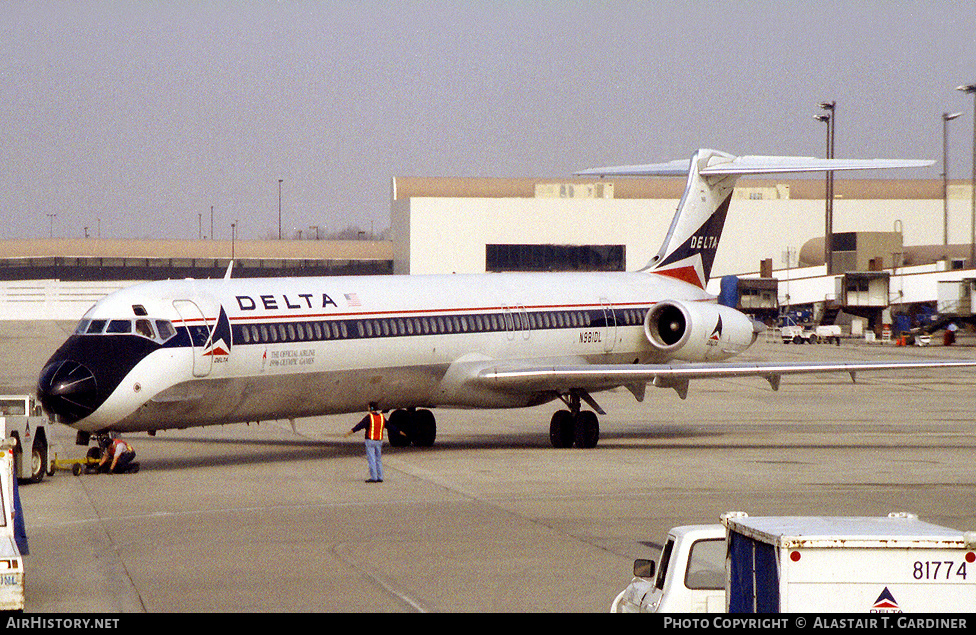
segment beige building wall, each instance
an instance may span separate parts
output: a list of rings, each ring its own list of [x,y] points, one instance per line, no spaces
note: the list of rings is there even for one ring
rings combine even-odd
[[[519,189],[504,179],[486,180],[474,187],[468,181],[432,180],[438,187],[428,186],[397,196],[395,186],[392,207],[394,269],[395,273],[484,273],[486,243],[551,244],[625,244],[628,271],[643,267],[661,246],[682,192],[680,185],[672,181],[656,189],[631,182],[615,181],[614,198],[568,198],[534,197],[530,182]],[[789,251],[791,268],[797,266],[800,248],[810,239],[824,236],[825,206],[822,181],[797,181],[783,182],[742,182],[732,202],[712,275],[757,273],[762,259],[772,257],[775,270],[787,268],[786,255]],[[904,246],[942,244],[943,210],[940,180],[837,181],[833,228],[835,232],[902,232]],[[970,200],[959,186],[949,193],[949,243],[969,243]],[[489,192],[484,196],[471,196],[478,192]],[[541,191],[536,183],[535,197]]]
[[[393,231],[394,272],[407,274],[456,273],[485,273],[485,244],[621,245],[625,245],[627,270],[642,268],[657,252],[669,227],[677,201],[664,199],[650,200],[535,198],[442,198],[416,197],[393,202]]]

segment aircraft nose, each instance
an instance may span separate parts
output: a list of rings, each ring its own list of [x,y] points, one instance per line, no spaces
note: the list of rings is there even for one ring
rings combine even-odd
[[[48,364],[43,370],[38,381],[38,397],[47,412],[57,415],[60,422],[69,424],[79,421],[93,412],[100,402],[94,373],[82,363],[72,360],[60,360]]]

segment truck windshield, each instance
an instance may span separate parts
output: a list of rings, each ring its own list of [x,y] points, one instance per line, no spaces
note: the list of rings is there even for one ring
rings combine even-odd
[[[686,588],[700,590],[720,590],[725,588],[725,575],[726,543],[724,539],[698,540],[691,547],[685,582]]]
[[[662,550],[661,558],[656,580],[655,584],[655,588],[663,590],[669,563],[675,541],[673,537],[669,536],[667,541]]]
[[[22,398],[0,398],[0,415],[24,415],[28,414],[26,407],[26,399]]]

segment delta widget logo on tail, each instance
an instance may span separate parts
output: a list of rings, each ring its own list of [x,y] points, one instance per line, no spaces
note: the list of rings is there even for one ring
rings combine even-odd
[[[709,279],[730,203],[731,192],[708,218],[679,245],[673,248],[652,270],[656,273],[684,281],[704,289]]]
[[[224,357],[229,356],[231,349],[231,332],[229,320],[223,307],[221,305],[218,319],[216,324],[212,329],[209,337],[204,348],[203,356]]]

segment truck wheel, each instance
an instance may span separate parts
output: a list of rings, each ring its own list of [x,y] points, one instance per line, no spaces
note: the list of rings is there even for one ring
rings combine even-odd
[[[76,476],[80,476],[82,472],[82,465],[79,463],[74,463],[72,466],[71,470],[73,475]]]
[[[800,335],[795,335],[793,338],[793,343],[798,345],[803,343],[803,339]]]
[[[811,344],[815,344],[819,343],[819,337],[815,334],[814,334],[810,336],[809,343]]]
[[[32,483],[38,483],[42,481],[45,475],[47,459],[47,450],[42,446],[36,445],[32,448],[31,455],[31,475],[28,480]]]

